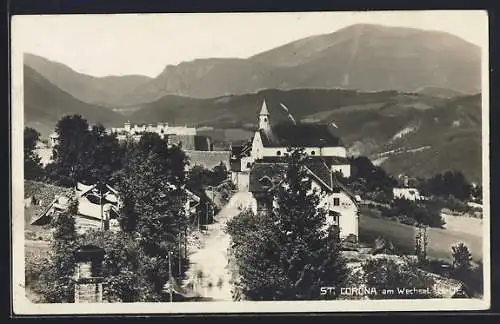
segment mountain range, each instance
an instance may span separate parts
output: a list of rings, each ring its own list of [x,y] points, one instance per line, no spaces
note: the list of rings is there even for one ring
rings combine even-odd
[[[89,104],[79,100],[59,88],[33,69],[25,65],[23,79],[24,105],[24,118],[25,126],[33,127],[42,134],[45,138],[52,132],[57,122],[63,115],[75,113],[83,116],[93,123],[99,122],[106,126],[117,125],[123,121],[123,116],[111,110],[101,106]]]
[[[249,138],[258,125],[258,114],[264,99],[271,114],[270,119],[272,123],[292,122],[281,106],[282,102],[296,120],[303,123],[335,123],[338,127],[337,132],[347,146],[351,155],[366,155],[394,175],[402,173],[414,176],[425,176],[446,170],[460,170],[472,181],[480,181],[482,169],[481,156],[481,95],[464,95],[450,98],[430,96],[417,93],[404,93],[396,91],[362,92],[354,90],[328,89],[298,89],[294,90],[264,90],[254,94],[236,95],[207,99],[199,99],[174,96],[166,96],[150,104],[128,116],[131,121],[145,123],[166,120],[175,124],[195,124],[207,128],[238,129],[248,131],[236,133],[227,140],[242,141]],[[206,135],[212,134],[207,130]]]
[[[94,77],[79,73],[61,64],[30,54],[25,54],[25,64],[33,68],[54,84],[83,102],[115,108],[139,109],[142,104],[156,100],[166,95],[175,95],[198,98],[209,98],[232,94],[241,94],[257,92],[264,89],[331,88],[357,89],[363,91],[395,90],[402,91],[413,91],[425,87],[445,88],[467,93],[480,93],[481,77],[481,52],[479,47],[449,33],[408,28],[363,24],[356,24],[328,34],[313,36],[295,41],[246,58],[215,58],[199,59],[174,65],[168,65],[156,78],[134,75],[124,76]]]
[[[214,134],[220,142],[243,141],[256,129],[258,112],[263,100],[267,102],[273,122],[291,122],[279,105],[283,102],[299,122],[336,123],[339,134],[353,155],[366,155],[394,175],[402,173],[415,176],[428,176],[448,169],[461,171],[472,181],[481,181],[481,138],[480,51],[478,47],[455,36],[441,32],[373,25],[354,25],[330,34],[308,37],[245,59],[201,59],[168,67],[155,78],[136,75],[126,76],[95,77],[79,73],[64,65],[29,53],[24,55],[24,98],[25,124],[38,130],[45,137],[50,133],[61,116],[68,113],[79,113],[91,122],[99,122],[108,127],[121,126],[126,119],[135,123],[164,121],[174,124],[193,124],[204,127],[206,135]]]

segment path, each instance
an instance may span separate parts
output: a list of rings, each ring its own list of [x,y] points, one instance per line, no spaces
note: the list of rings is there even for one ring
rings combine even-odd
[[[241,211],[237,207],[247,205],[251,193],[245,192],[238,192],[231,198],[229,202],[219,213],[215,218],[215,223],[208,226],[207,232],[203,235],[201,248],[190,252],[190,265],[184,285],[193,284],[192,290],[201,296],[211,298],[218,301],[232,301],[231,284],[229,283],[230,275],[227,268],[228,262],[228,258],[227,254],[230,241],[229,235],[225,233],[226,223]]]

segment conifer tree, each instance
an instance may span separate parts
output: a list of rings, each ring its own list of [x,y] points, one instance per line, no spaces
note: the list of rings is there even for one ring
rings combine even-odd
[[[326,211],[318,208],[320,193],[310,191],[310,186],[304,166],[305,156],[302,150],[295,150],[289,155],[288,166],[284,182],[272,189],[269,196],[275,198],[273,212],[254,215],[245,212],[235,218],[228,224],[228,231],[232,237],[234,253],[240,278],[239,287],[248,300],[283,300],[326,299],[319,294],[322,286],[339,286],[346,278],[346,268],[341,256],[338,229],[331,227],[326,229]]]

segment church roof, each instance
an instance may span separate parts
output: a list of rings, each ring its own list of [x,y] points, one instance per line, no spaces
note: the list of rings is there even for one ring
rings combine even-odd
[[[264,99],[260,113],[260,115],[270,115],[265,101]]]
[[[333,128],[326,124],[290,124],[285,123],[272,126],[270,132],[265,130],[259,130],[264,147],[308,147],[331,146],[343,146],[342,141],[333,132]]]

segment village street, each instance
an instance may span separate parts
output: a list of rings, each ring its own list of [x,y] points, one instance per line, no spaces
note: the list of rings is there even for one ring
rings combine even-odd
[[[225,233],[226,223],[240,212],[239,206],[246,207],[251,194],[248,192],[237,192],[215,217],[215,222],[208,226],[207,230],[203,235],[201,239],[201,248],[190,251],[190,266],[187,272],[187,279],[184,284],[192,287],[192,291],[198,295],[218,301],[232,301],[232,297],[230,279],[230,274],[228,268],[228,251],[230,240],[229,234]]]

